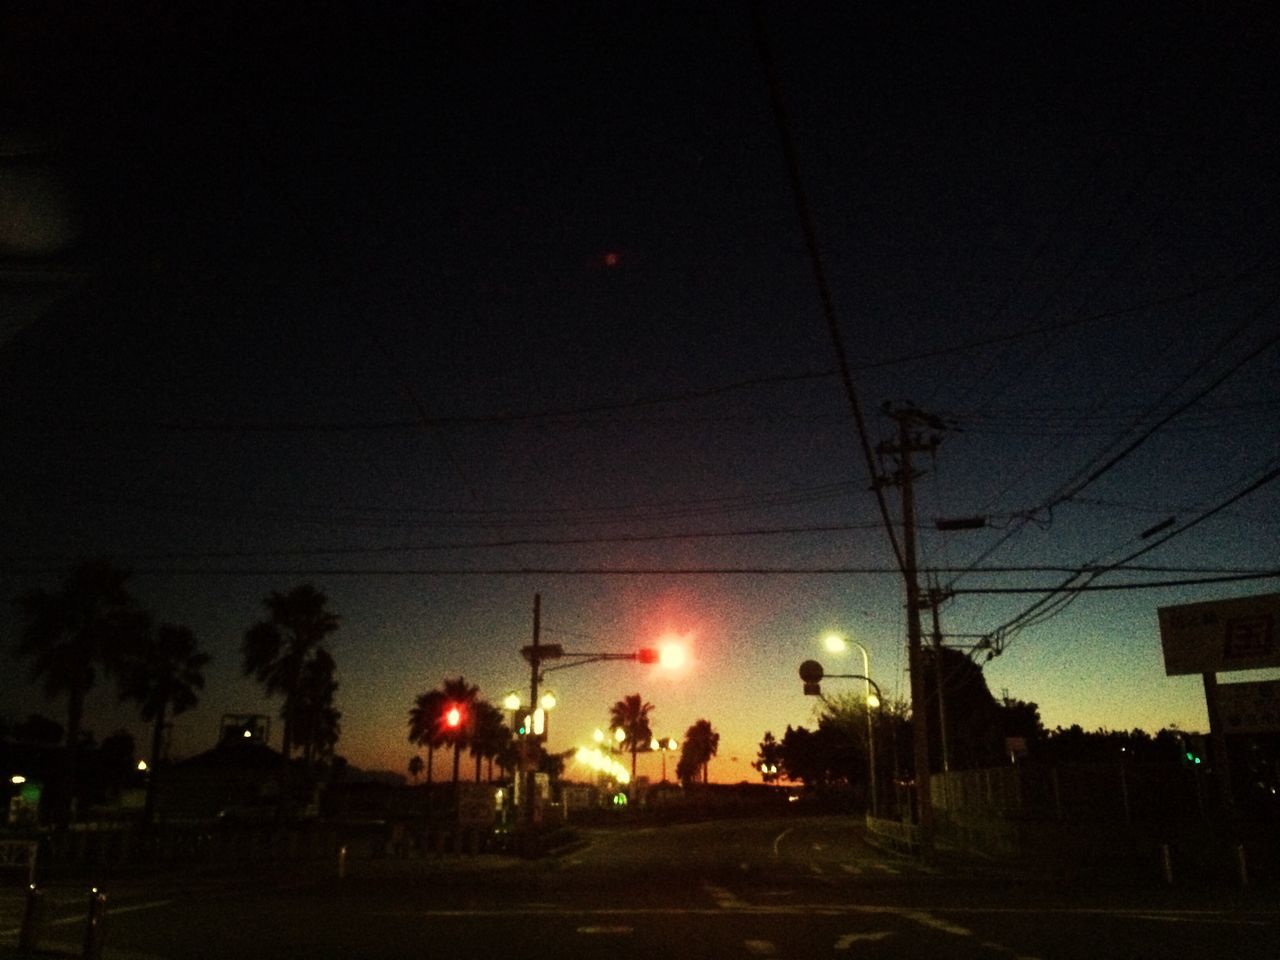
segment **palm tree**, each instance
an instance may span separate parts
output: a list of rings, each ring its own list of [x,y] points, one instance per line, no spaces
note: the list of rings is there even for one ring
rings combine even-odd
[[[410,758],[408,765],[408,771],[415,785],[422,773],[424,766],[423,758],[416,754]]]
[[[331,655],[321,647],[304,664],[295,696],[285,702],[286,724],[292,732],[293,742],[303,750],[304,762],[309,767],[318,759],[331,756],[340,734],[341,712],[333,705],[338,686],[335,678],[336,664]]]
[[[292,702],[298,696],[307,663],[321,647],[322,642],[339,628],[339,615],[325,609],[328,598],[311,584],[303,584],[284,594],[273,592],[263,601],[270,618],[255,624],[246,632],[243,643],[243,672],[264,685],[268,696],[283,695],[285,702],[281,712],[284,723],[282,753],[286,763],[292,753],[294,742],[293,715],[297,713]]]
[[[194,707],[198,701],[197,691],[204,690],[203,668],[209,661],[208,655],[197,651],[195,638],[191,630],[184,626],[163,623],[154,631],[148,633],[141,644],[129,653],[120,677],[119,690],[121,699],[135,701],[139,706],[142,719],[153,722],[149,774],[144,810],[144,823],[149,824],[154,820],[155,796],[164,728],[168,714],[175,716]]]
[[[677,765],[677,776],[683,783],[695,779],[700,772],[703,784],[707,782],[709,761],[718,752],[719,735],[706,719],[698,719],[685,733],[680,760]]]
[[[109,674],[118,671],[124,653],[147,629],[146,617],[135,605],[125,586],[128,574],[103,561],[88,561],[76,567],[63,576],[59,589],[53,592],[35,588],[15,600],[21,621],[16,654],[29,660],[31,680],[40,682],[48,699],[67,697],[66,747],[61,772],[61,795],[58,799],[57,818],[60,827],[69,822],[75,786],[76,757],[86,697],[96,682],[98,671]]]
[[[478,698],[479,690],[477,686],[467,684],[464,678],[460,676],[453,680],[446,680],[442,685],[442,694],[447,705],[446,710],[456,708],[462,717],[456,727],[449,727],[447,723],[442,728],[443,739],[453,747],[453,774],[452,781],[456,788],[459,778],[460,750],[470,742],[473,725],[473,708]]]
[[[414,705],[409,712],[409,742],[427,748],[428,754],[426,763],[427,783],[429,787],[433,782],[433,766],[434,750],[445,742],[442,733],[442,723],[446,700],[444,695],[439,689],[418,694]]]
[[[654,707],[651,703],[645,702],[640,694],[632,694],[624,697],[613,705],[610,712],[610,728],[621,728],[626,736],[623,742],[631,754],[631,781],[633,791],[636,777],[636,754],[642,748],[646,749],[652,738],[652,732],[648,718]]]
[[[503,721],[503,712],[487,701],[479,700],[473,705],[470,744],[470,754],[476,759],[476,770],[475,779],[477,783],[481,781],[481,762],[485,759],[490,760],[490,779],[492,779],[492,761],[511,734]]]

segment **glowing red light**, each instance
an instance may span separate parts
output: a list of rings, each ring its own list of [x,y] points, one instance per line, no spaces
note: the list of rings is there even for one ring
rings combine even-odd
[[[609,268],[614,268],[618,266],[620,262],[620,255],[614,251],[604,253],[603,260],[604,265]]]
[[[461,711],[456,707],[451,707],[447,712],[445,716],[446,723],[449,728],[457,728],[461,721]]]

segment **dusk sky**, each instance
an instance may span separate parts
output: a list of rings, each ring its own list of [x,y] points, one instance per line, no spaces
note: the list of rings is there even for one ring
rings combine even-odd
[[[212,660],[200,709],[177,718],[171,751],[181,757],[212,746],[222,712],[278,712],[240,672],[240,641],[268,592],[314,582],[344,619],[333,641],[344,730],[337,751],[359,767],[405,770],[407,712],[416,694],[460,674],[494,700],[526,683],[534,593],[542,594],[544,639],[572,650],[629,651],[678,634],[694,659],[678,674],[613,662],[553,674],[552,750],[587,742],[615,700],[637,691],[654,704],[654,733],[677,737],[702,717],[722,733],[712,780],[746,780],[762,733],[813,722],[795,670],[813,656],[835,673],[861,670],[822,651],[821,635],[836,629],[869,647],[872,675],[887,692],[907,697],[903,587],[878,513],[803,232],[748,4],[377,4],[357,15],[338,3],[273,15],[118,13],[50,20],[5,13],[0,139],[0,638],[11,647],[19,624],[9,600],[86,556],[113,557],[156,618],[189,625]],[[952,646],[998,629],[1044,596],[981,590],[1054,587],[1083,565],[1112,563],[1175,534],[1094,586],[1241,577],[1217,582],[1081,593],[1052,617],[1010,633],[984,671],[991,691],[1038,703],[1047,726],[1206,728],[1200,678],[1163,676],[1157,606],[1280,590],[1280,277],[1280,28],[1268,4],[889,4],[763,3],[764,24],[844,348],[873,444],[895,436],[881,404],[911,402],[946,423],[917,483],[922,579],[961,591],[941,612]],[[25,663],[2,660],[0,714],[64,714],[28,684]],[[135,720],[105,684],[91,694],[89,724],[100,737]],[[936,518],[986,516],[985,529],[937,533]]]

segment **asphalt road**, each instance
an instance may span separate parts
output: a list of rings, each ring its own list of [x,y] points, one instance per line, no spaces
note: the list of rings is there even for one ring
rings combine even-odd
[[[868,847],[860,824],[835,818],[739,821],[589,832],[586,844],[554,860],[525,862],[493,858],[353,861],[340,882],[332,865],[248,874],[179,874],[117,883],[109,898],[107,958],[370,958],[374,960],[433,957],[572,958],[835,958],[1143,958],[1280,958],[1280,904],[1273,891],[1174,889],[1060,889],[946,863],[922,864]],[[41,944],[74,950],[82,938],[85,890],[53,887]],[[15,898],[10,895],[0,911],[0,944],[13,944]]]

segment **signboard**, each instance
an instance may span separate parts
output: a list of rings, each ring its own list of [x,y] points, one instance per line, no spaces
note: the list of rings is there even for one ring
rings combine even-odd
[[[458,822],[460,826],[487,827],[492,826],[495,821],[499,805],[496,789],[491,785],[460,782],[455,785],[458,789]]]
[[[1217,686],[1218,711],[1224,732],[1230,734],[1244,734],[1280,732],[1280,680],[1247,683],[1221,684]]]
[[[1161,638],[1167,676],[1199,674],[1280,666],[1280,593],[1158,608]]]

